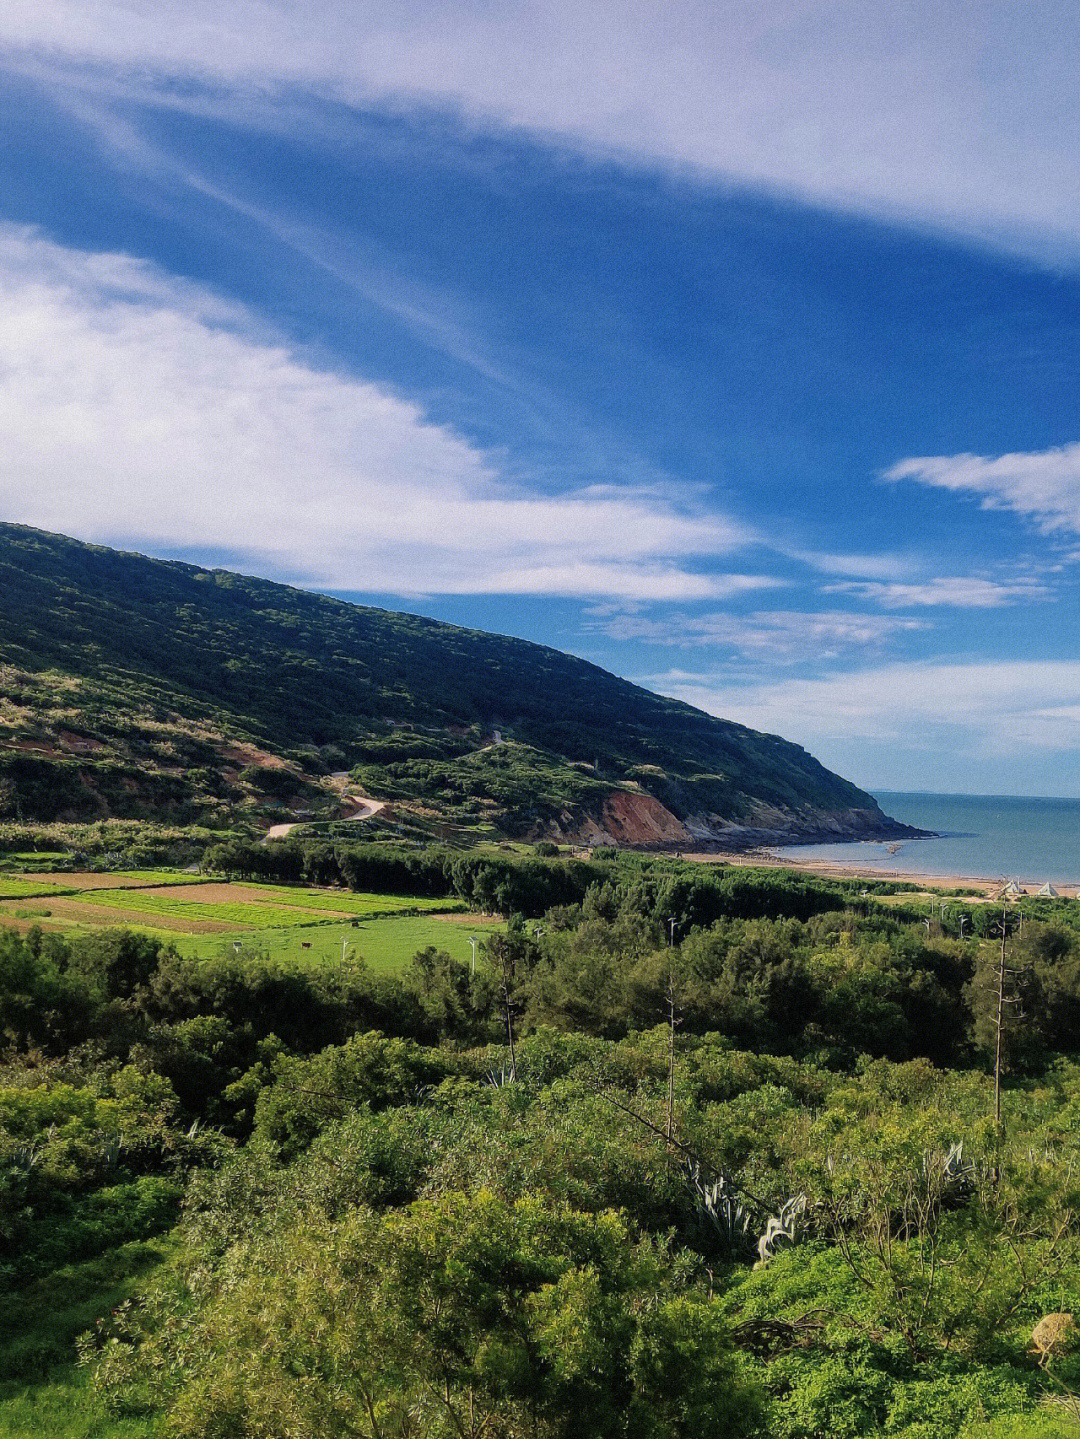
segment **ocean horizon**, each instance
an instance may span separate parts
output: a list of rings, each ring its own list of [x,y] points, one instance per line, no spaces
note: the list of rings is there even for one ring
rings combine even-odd
[[[1080,885],[1080,799],[1032,796],[966,795],[876,790],[872,792],[884,811],[899,821],[934,833],[935,838],[784,846],[775,851],[779,856],[803,861],[814,860],[886,870],[977,879],[1015,878],[1026,884]]]

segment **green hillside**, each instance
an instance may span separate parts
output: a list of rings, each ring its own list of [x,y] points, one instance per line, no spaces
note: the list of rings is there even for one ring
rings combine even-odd
[[[719,832],[727,822],[768,830],[897,832],[865,792],[828,771],[801,748],[648,692],[577,658],[544,646],[345,602],[238,574],[127,554],[15,525],[0,525],[0,818],[35,821],[113,816],[214,824],[340,814],[344,788],[390,800],[393,813],[423,823],[524,835],[568,834],[590,821],[601,837],[616,810],[631,842],[644,817],[669,826],[688,819],[696,833]]]

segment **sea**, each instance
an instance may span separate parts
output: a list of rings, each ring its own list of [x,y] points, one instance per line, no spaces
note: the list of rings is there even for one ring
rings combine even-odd
[[[1080,884],[1080,799],[874,791],[883,810],[897,820],[934,833],[936,838],[881,842],[859,842],[793,846],[776,849],[778,855],[800,861],[814,860],[905,873],[987,879],[1014,878],[1025,884]]]

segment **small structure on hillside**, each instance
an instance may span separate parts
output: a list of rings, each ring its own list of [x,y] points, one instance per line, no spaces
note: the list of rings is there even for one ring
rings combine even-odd
[[[1037,893],[1037,897],[1055,898],[1059,897],[1058,892],[1048,880]]]
[[[1017,880],[1014,879],[1007,882],[1002,892],[1003,897],[1009,899],[1014,899],[1020,897],[1025,893]]]

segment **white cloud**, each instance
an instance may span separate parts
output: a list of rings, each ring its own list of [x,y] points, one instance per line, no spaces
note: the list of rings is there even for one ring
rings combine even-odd
[[[725,577],[695,571],[692,560],[707,561],[751,538],[743,529],[717,516],[674,506],[647,488],[590,487],[555,497],[530,491],[501,477],[498,457],[481,452],[452,430],[428,422],[416,406],[372,384],[316,368],[238,308],[131,258],[67,250],[29,231],[0,227],[0,509],[6,518],[110,543],[189,552],[202,548],[289,579],[330,588],[404,592],[550,593],[664,600],[706,599],[729,593]]]
[[[874,554],[836,553],[785,547],[783,552],[792,558],[824,574],[857,577],[861,579],[899,580],[907,577],[919,568],[918,556],[910,554],[884,553]]]
[[[938,578],[919,584],[867,582],[851,582],[827,587],[825,592],[850,594],[890,609],[917,607],[994,608],[1026,599],[1044,598],[1050,593],[1045,586],[1032,582],[1003,583],[976,577],[958,577]]]
[[[844,611],[808,612],[789,610],[774,610],[739,615],[721,612],[690,614],[679,611],[656,617],[634,614],[616,614],[606,618],[597,626],[613,638],[676,646],[705,646],[732,650],[742,655],[784,662],[818,661],[835,658],[846,650],[878,646],[898,632],[926,629],[926,622],[904,617],[860,614]]]
[[[1080,747],[1080,661],[963,662],[896,663],[815,679],[796,679],[780,684],[730,685],[715,677],[674,675],[652,677],[650,684],[711,712],[794,739],[821,754],[855,741],[877,741],[902,753],[930,749],[947,758],[960,753],[1000,762],[1001,793],[1011,790],[1011,767],[1024,765],[1028,749],[1073,752]]]
[[[17,58],[103,61],[128,68],[141,82],[149,69],[243,86],[263,98],[278,81],[364,103],[426,102],[455,107],[466,115],[783,189],[842,205],[925,217],[1027,244],[1063,245],[1075,256],[1080,223],[1080,107],[1070,61],[1080,39],[1080,11],[1053,1],[910,0],[901,6],[886,0],[728,0],[681,0],[675,7],[652,0],[509,0],[494,6],[482,0],[400,0],[377,4],[355,0],[25,0],[7,0],[0,13],[0,42]]]
[[[884,478],[894,481],[911,480],[939,489],[980,496],[983,508],[1011,510],[1034,520],[1046,533],[1063,532],[1080,533],[1080,442],[1040,451],[1013,453],[990,457],[969,454],[906,458],[885,471]]]

